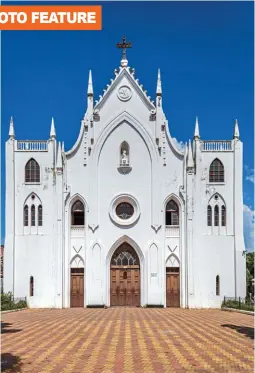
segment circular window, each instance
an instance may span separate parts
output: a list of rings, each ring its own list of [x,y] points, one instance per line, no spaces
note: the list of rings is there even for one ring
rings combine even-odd
[[[127,226],[132,224],[136,222],[138,219],[140,215],[140,211],[138,202],[133,196],[125,194],[121,194],[123,195],[116,196],[112,201],[110,205],[109,214],[112,221],[118,225],[123,225]]]
[[[118,205],[117,204],[116,211],[116,215],[120,218],[124,220],[126,220],[130,218],[134,213],[134,207],[129,203],[123,202]]]

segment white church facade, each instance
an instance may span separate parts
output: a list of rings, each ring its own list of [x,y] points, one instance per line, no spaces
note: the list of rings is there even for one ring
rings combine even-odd
[[[135,71],[128,66],[124,52],[120,67],[115,71],[115,75],[98,101],[94,100],[91,71],[89,77],[87,96],[87,109],[81,123],[78,139],[71,149],[66,151],[63,143],[58,142],[53,118],[51,123],[50,138],[46,141],[16,140],[14,130],[14,123],[11,118],[9,138],[6,144],[6,231],[4,269],[4,290],[12,292],[15,297],[27,297],[29,307],[51,308],[121,306],[152,306],[194,308],[220,307],[224,296],[246,296],[245,253],[243,232],[242,149],[237,121],[235,121],[233,140],[209,141],[200,139],[198,120],[196,118],[194,138],[182,147],[172,138],[165,114],[160,72],[158,72],[155,103],[153,102],[135,76]]]

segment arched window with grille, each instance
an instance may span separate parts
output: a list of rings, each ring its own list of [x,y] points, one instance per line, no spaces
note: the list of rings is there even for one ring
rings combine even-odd
[[[27,163],[25,167],[25,182],[28,183],[39,183],[40,181],[40,169],[39,165],[36,161],[35,159],[31,158]]]
[[[39,205],[38,208],[38,226],[42,226],[43,224],[43,212],[42,205]]]
[[[212,207],[209,205],[208,204],[207,211],[207,224],[208,226],[212,226]]]
[[[220,294],[220,277],[218,274],[216,277],[216,295],[219,296]]]
[[[79,200],[78,200],[73,204],[71,212],[71,225],[75,226],[76,225],[80,226],[84,226],[84,204]]]
[[[34,279],[32,275],[30,278],[30,296],[33,296],[34,294]]]
[[[179,226],[179,210],[178,206],[175,201],[171,200],[167,203],[166,208],[165,224],[168,226]]]
[[[214,208],[214,226],[219,226],[219,207],[217,204]]]
[[[217,158],[211,163],[209,171],[209,182],[224,182],[224,167],[221,161]]]
[[[31,208],[31,226],[35,226],[35,205],[32,205]]]
[[[24,226],[28,226],[28,206],[26,205],[25,204],[23,212],[23,216]]]
[[[222,226],[226,226],[226,207],[223,205],[222,204],[221,211],[221,224]]]

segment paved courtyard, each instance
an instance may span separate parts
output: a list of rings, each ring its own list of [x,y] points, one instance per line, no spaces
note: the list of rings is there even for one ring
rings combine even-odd
[[[28,310],[10,313],[2,315],[2,371],[8,372],[55,373],[83,372],[92,373],[108,373],[117,372],[121,373],[188,372],[253,372],[253,326],[254,318],[251,316],[217,310],[153,309],[132,308],[113,308],[109,309],[76,309],[54,310]]]

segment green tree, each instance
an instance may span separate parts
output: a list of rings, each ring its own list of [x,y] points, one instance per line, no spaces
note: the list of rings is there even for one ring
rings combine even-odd
[[[247,288],[250,287],[251,287],[251,281],[254,277],[254,252],[250,252],[246,254],[246,278]]]

